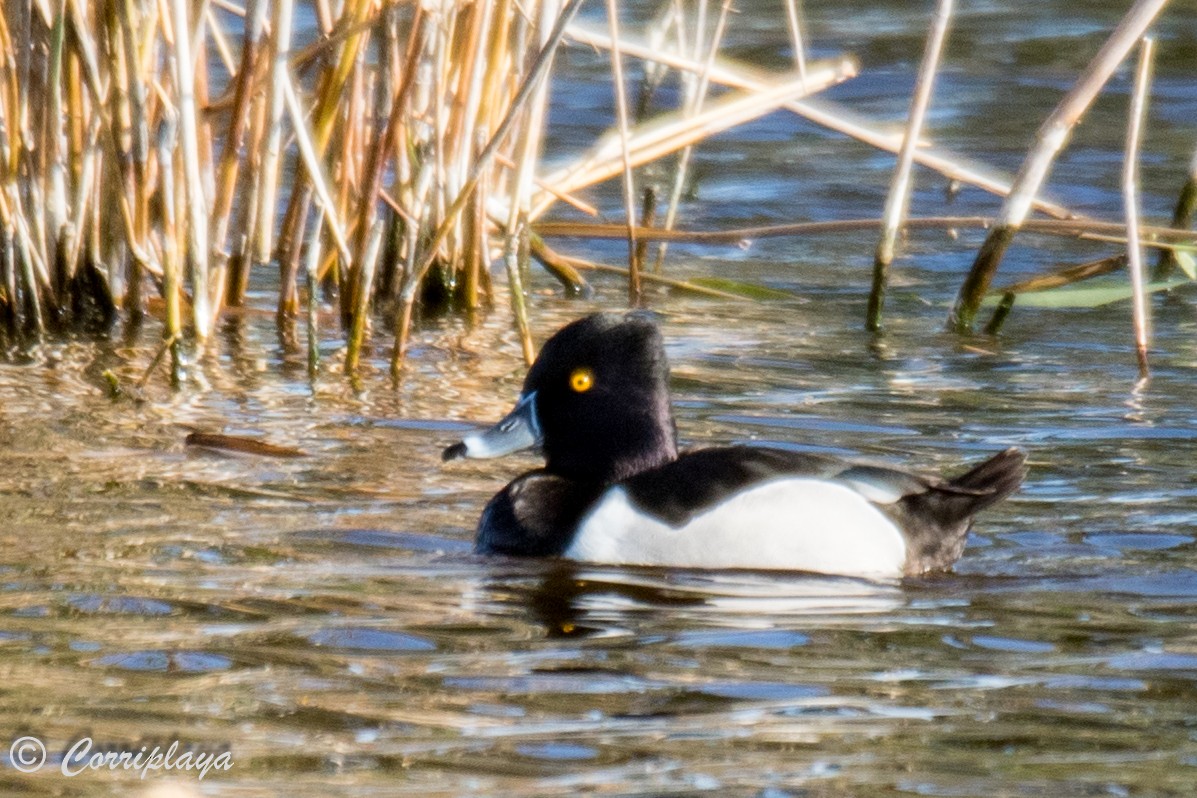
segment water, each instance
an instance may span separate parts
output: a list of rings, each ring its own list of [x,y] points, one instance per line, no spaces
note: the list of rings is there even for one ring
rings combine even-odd
[[[889,585],[796,575],[622,569],[472,558],[471,530],[485,499],[535,458],[441,465],[439,451],[474,422],[498,419],[516,395],[524,371],[502,311],[478,321],[426,320],[400,388],[388,385],[384,346],[367,359],[360,392],[342,382],[335,340],[325,343],[326,374],[310,387],[301,353],[279,344],[268,313],[245,313],[218,333],[214,356],[193,370],[207,387],[172,396],[159,373],[145,385],[145,401],[105,398],[105,369],[133,385],[153,358],[153,326],[138,340],[52,342],[0,364],[0,541],[0,751],[22,734],[45,739],[52,763],[35,776],[0,767],[0,790],[17,795],[128,794],[141,786],[134,773],[61,775],[54,757],[79,736],[129,746],[168,740],[232,754],[232,770],[174,778],[209,795],[685,795],[1190,796],[1197,787],[1197,482],[1197,319],[1187,298],[1156,303],[1152,383],[1136,391],[1127,306],[1071,311],[1016,309],[1002,338],[964,341],[937,331],[978,236],[965,230],[957,242],[935,233],[912,237],[897,268],[885,339],[873,343],[860,332],[871,237],[757,241],[747,249],[673,248],[670,275],[720,274],[792,291],[794,300],[752,305],[654,295],[672,356],[679,428],[685,443],[756,441],[950,471],[1011,444],[1031,451],[1031,473],[1023,492],[983,516],[954,574]],[[1047,3],[970,7],[953,32],[957,58],[937,98],[937,141],[996,163],[1015,165],[1035,126],[1116,10],[1076,3],[1062,22]],[[888,180],[889,161],[773,116],[699,150],[697,198],[683,217],[695,226],[876,215]],[[902,3],[836,11],[807,4],[813,39],[826,51],[855,46],[871,76],[837,90],[843,102],[898,120],[922,37],[922,20]],[[1165,217],[1193,142],[1191,63],[1193,21],[1177,10],[1162,32],[1155,119],[1145,156],[1145,208]],[[1053,196],[1085,212],[1115,218],[1124,76],[1088,119],[1052,182]],[[619,301],[622,285],[598,280],[595,300],[568,303],[537,275],[532,303],[538,341],[576,315]],[[251,435],[306,451],[304,459],[274,460],[185,449],[189,427]],[[1103,252],[1099,246],[1029,237],[1012,251],[1004,278]],[[747,3],[735,45],[775,66],[784,62],[784,32]],[[922,174],[915,212],[942,211],[942,185]],[[601,86],[572,96],[597,127],[606,113]],[[991,199],[966,189],[955,205],[962,214],[996,207]],[[620,245],[561,245],[618,261]],[[618,192],[594,195],[616,214]]]

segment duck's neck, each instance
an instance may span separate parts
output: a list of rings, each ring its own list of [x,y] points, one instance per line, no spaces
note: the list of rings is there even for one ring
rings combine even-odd
[[[607,419],[601,429],[578,430],[569,444],[554,448],[548,440],[545,447],[546,471],[575,481],[606,484],[615,483],[677,459],[676,427],[666,398],[661,402],[636,408],[621,419]]]

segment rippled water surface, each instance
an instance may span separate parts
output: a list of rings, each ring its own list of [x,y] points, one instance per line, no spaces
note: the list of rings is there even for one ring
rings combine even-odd
[[[679,431],[686,444],[748,441],[951,470],[1012,444],[1030,450],[1032,466],[1024,491],[982,517],[955,574],[891,585],[796,575],[621,569],[473,558],[472,528],[484,501],[534,457],[441,465],[440,450],[474,423],[497,419],[517,394],[524,370],[504,311],[466,322],[425,319],[401,386],[390,385],[383,346],[372,354],[357,392],[340,378],[337,341],[328,338],[324,373],[310,385],[301,352],[278,343],[270,313],[250,311],[226,325],[188,391],[172,396],[158,372],[135,397],[107,398],[106,369],[132,390],[154,356],[154,324],[139,337],[48,342],[0,363],[0,750],[25,733],[45,739],[52,754],[48,771],[28,776],[0,766],[0,789],[13,794],[129,794],[135,775],[58,775],[54,756],[80,735],[114,743],[170,739],[232,752],[233,770],[179,780],[211,795],[671,795],[718,791],[731,795],[1188,796],[1197,791],[1197,323],[1191,293],[1156,303],[1152,382],[1137,390],[1126,305],[1071,311],[1016,310],[1002,338],[963,340],[939,332],[947,304],[979,238],[915,235],[897,266],[886,337],[873,342],[860,331],[872,237],[758,241],[743,249],[673,249],[670,275],[720,274],[789,291],[794,299],[750,304],[653,294],[672,357]],[[1013,168],[1038,124],[1119,13],[1095,3],[972,3],[958,23],[933,122],[937,143]],[[699,149],[697,193],[684,217],[695,226],[878,215],[892,161],[777,115]],[[806,3],[816,54],[856,49],[866,76],[836,91],[837,101],[894,123],[902,117],[924,23],[907,4],[859,3],[842,8]],[[1165,219],[1195,139],[1194,20],[1179,10],[1162,29],[1155,119],[1145,156],[1145,209]],[[1126,76],[1121,75],[1078,133],[1052,184],[1055,198],[1082,212],[1116,219]],[[622,284],[599,280],[593,301],[563,301],[549,279],[534,274],[532,307],[537,341],[574,316],[621,301]],[[786,57],[784,28],[764,3],[747,3],[731,34],[737,53],[780,68]],[[253,436],[305,451],[304,459],[233,456],[184,447],[189,428]],[[1028,238],[1010,253],[1009,276],[1105,253],[1097,245]],[[602,126],[609,98],[600,83],[562,98],[582,111],[557,128],[557,148]],[[943,213],[942,181],[922,173],[915,212]],[[993,212],[996,202],[967,188],[947,212]],[[619,261],[619,246],[567,243],[561,248]],[[567,74],[585,76],[588,55],[572,53]]]

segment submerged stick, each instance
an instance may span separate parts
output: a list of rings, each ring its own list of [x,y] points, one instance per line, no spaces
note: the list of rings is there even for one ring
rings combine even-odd
[[[953,0],[939,0],[937,10],[928,35],[924,56],[917,79],[902,147],[898,158],[884,212],[884,224],[881,238],[876,247],[874,262],[872,287],[868,301],[866,327],[871,332],[880,331],[884,297],[889,269],[895,254],[895,244],[902,221],[906,214],[912,189],[911,180],[914,153],[921,135],[922,126],[931,97],[947,31],[953,11]]]
[[[963,284],[947,321],[947,329],[961,333],[971,332],[978,309],[1009,245],[1029,214],[1033,198],[1046,179],[1056,156],[1064,146],[1071,131],[1092,101],[1165,5],[1168,0],[1138,0],[1091,61],[1077,81],[1040,127],[1035,143],[1023,163],[1001,211],[997,224],[987,235]]]
[[[258,439],[245,436],[236,436],[192,430],[185,438],[185,445],[191,447],[277,458],[298,458],[307,456],[303,451],[293,447],[275,445]]]
[[[1143,37],[1130,104],[1123,174],[1123,192],[1126,216],[1128,245],[1127,255],[1133,293],[1133,319],[1135,344],[1140,380],[1146,380],[1149,376],[1147,353],[1148,341],[1148,327],[1147,308],[1144,287],[1142,248],[1140,244],[1138,181],[1138,163],[1140,142],[1149,86],[1154,42],[1150,37]]]

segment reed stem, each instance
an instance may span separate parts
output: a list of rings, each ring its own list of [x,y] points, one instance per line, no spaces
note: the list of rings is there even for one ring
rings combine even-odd
[[[947,322],[947,328],[961,334],[971,332],[977,311],[1008,247],[1031,211],[1033,198],[1047,178],[1056,156],[1064,146],[1072,129],[1110,77],[1166,4],[1168,0],[1137,0],[1073,86],[1039,128],[1035,144],[1026,157],[1003,206],[996,224],[986,237],[960,290]]]
[[[939,0],[928,36],[923,59],[916,82],[904,138],[891,184],[883,216],[884,222],[882,234],[875,251],[872,286],[867,307],[866,329],[873,332],[880,331],[884,299],[889,269],[894,258],[896,242],[912,191],[911,176],[914,154],[920,140],[923,123],[930,101],[947,31],[953,12],[954,0]]]
[[[1148,379],[1150,374],[1148,360],[1149,319],[1145,295],[1143,258],[1139,226],[1138,165],[1140,143],[1150,84],[1154,41],[1149,37],[1143,37],[1129,107],[1123,175],[1123,195],[1125,207],[1128,245],[1127,254],[1133,292],[1132,310],[1135,345],[1140,381]]]

